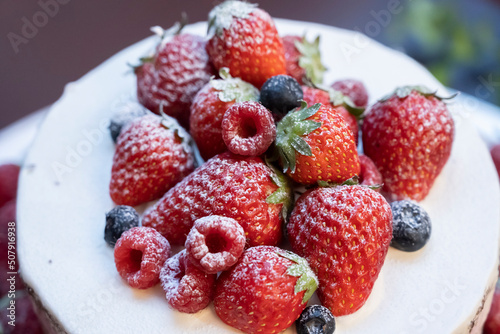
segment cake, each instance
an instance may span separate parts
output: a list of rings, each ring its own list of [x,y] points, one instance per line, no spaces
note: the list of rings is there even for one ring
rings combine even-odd
[[[135,98],[135,77],[131,74],[127,64],[136,61],[154,47],[156,39],[148,38],[122,51],[77,81],[66,86],[64,93],[46,118],[25,162],[21,175],[18,204],[18,249],[22,275],[52,332],[65,333],[233,333],[239,332],[223,323],[215,314],[213,306],[193,315],[179,313],[169,308],[160,286],[144,291],[132,289],[123,282],[115,269],[112,249],[103,240],[104,214],[113,207],[108,190],[114,146],[107,129],[111,114],[117,106]],[[337,318],[337,333],[480,333],[489,308],[498,272],[499,209],[500,193],[497,184],[488,181],[495,178],[495,170],[486,148],[470,124],[461,118],[460,106],[451,105],[456,127],[455,139],[451,157],[425,200],[420,203],[433,219],[433,235],[426,247],[415,253],[405,253],[391,248],[381,273],[366,304],[354,314]],[[411,59],[353,32],[316,24],[277,19],[276,24],[280,33],[321,35],[321,46],[327,68],[325,82],[348,77],[361,78],[367,87],[373,102],[398,86],[423,84],[446,96],[446,89],[421,66]],[[186,26],[186,31],[201,35],[206,32],[206,22]],[[289,328],[285,333],[293,333],[295,329]]]

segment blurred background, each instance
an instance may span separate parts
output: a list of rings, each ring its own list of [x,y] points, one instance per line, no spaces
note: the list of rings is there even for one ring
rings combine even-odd
[[[101,1],[53,0],[25,1],[4,0],[0,2],[0,74],[1,128],[30,113],[54,102],[61,94],[65,84],[77,79],[123,48],[151,34],[148,28],[154,25],[169,26],[179,19],[183,11],[187,13],[190,23],[206,19],[208,11],[219,1],[205,0],[146,0],[142,1],[114,0]],[[500,105],[500,0],[360,0],[356,1],[324,0],[307,0],[307,7],[302,0],[265,0],[259,5],[273,16],[277,17],[317,22],[360,31],[385,44],[408,53],[429,68],[438,79],[448,86],[468,93],[481,99]],[[389,10],[394,6],[398,14],[392,14]]]

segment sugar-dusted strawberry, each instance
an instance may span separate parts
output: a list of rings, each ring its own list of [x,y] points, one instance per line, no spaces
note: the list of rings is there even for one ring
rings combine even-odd
[[[369,111],[363,122],[363,146],[365,154],[371,158],[382,175],[384,184],[383,190],[390,200],[411,199],[418,201],[423,200],[429,192],[436,178],[439,174],[450,156],[454,134],[454,123],[448,108],[441,98],[424,87],[407,86],[398,89],[392,94],[376,103]]]
[[[228,151],[222,137],[222,119],[227,109],[235,103],[247,101],[257,101],[259,98],[259,90],[252,85],[238,78],[233,78],[229,73],[227,68],[222,68],[219,74],[222,79],[212,79],[196,95],[191,106],[190,127],[190,132],[197,145],[203,159],[207,160],[216,155]]]
[[[359,157],[360,165],[359,184],[367,186],[381,186],[383,182],[382,176],[373,162],[370,158],[365,155],[360,154]],[[375,189],[371,188],[376,191],[380,191],[380,188]]]
[[[344,106],[344,100],[345,96],[340,95],[337,91],[327,91],[322,89],[306,86],[302,86],[304,94],[303,100],[306,101],[309,106],[316,103],[327,104],[331,104],[335,106],[335,110],[342,116],[349,126],[354,137],[357,146],[358,140],[358,135],[359,129],[358,125],[357,118],[354,114],[359,115],[363,112],[361,109],[353,108],[356,112],[352,113],[346,108],[347,104]],[[337,106],[331,101],[336,100]]]
[[[321,61],[321,54],[319,48],[320,38],[319,34],[313,42],[308,41],[305,36],[288,35],[282,38],[285,52],[286,70],[288,75],[289,75],[296,79],[300,84],[304,84],[304,80],[316,84],[321,84],[323,81],[323,76],[326,68]]]
[[[392,216],[390,207],[382,195],[364,186],[339,186],[332,188],[319,188],[306,192],[298,199],[287,227],[289,239],[294,251],[307,260],[319,279],[318,295],[322,304],[331,310],[336,317],[353,313],[363,305],[369,296],[383,264],[392,238]]]
[[[283,44],[271,16],[266,12],[260,9],[256,5],[240,1],[225,1],[214,8],[209,14],[209,32],[212,36],[207,44],[207,50],[213,63],[217,69],[227,66],[234,77],[239,77],[259,88],[268,78],[280,74],[286,74],[285,60]]]
[[[195,95],[209,80],[214,71],[205,48],[207,41],[202,37],[180,32],[177,25],[173,27],[178,30],[173,37],[171,31],[164,32],[161,28],[155,26],[154,31],[161,35],[162,39],[153,55],[142,58],[142,64],[135,68],[137,79],[137,92],[139,101],[150,110],[159,114],[161,104],[163,108],[163,112],[175,118],[185,127],[189,127],[190,106]]]
[[[219,215],[235,219],[243,227],[248,245],[274,245],[278,243],[281,237],[284,218],[291,201],[291,190],[285,176],[267,166],[260,157],[243,157],[227,152],[215,156],[204,164],[166,193],[164,197],[143,216],[142,224],[156,229],[173,244],[183,244],[195,220],[210,215]]]
[[[178,124],[176,120],[166,115],[162,117],[151,114],[132,121],[119,135],[113,162],[110,185],[110,195],[115,204],[134,206],[159,198],[170,188],[190,173],[194,168],[194,154],[188,143],[191,139],[185,130]]]
[[[315,104],[309,107],[304,102],[301,108],[293,112],[288,113],[277,125],[277,132],[276,145],[278,149],[283,170],[287,172],[289,176],[297,182],[308,185],[323,181],[340,183],[359,174],[360,169],[358,156],[354,139],[352,133],[343,118],[335,108],[330,105]]]
[[[270,246],[259,246],[248,249],[237,264],[228,271],[222,273],[217,282],[214,303],[215,311],[222,321],[231,326],[246,333],[278,333],[291,326],[305,308],[308,300],[317,288],[317,279],[306,260],[291,252]]]
[[[340,80],[333,83],[331,87],[335,90],[340,92],[351,99],[355,106],[360,107],[366,107],[368,103],[368,98],[369,100],[367,89],[361,81],[353,79],[343,79],[345,80]]]
[[[498,282],[494,293],[492,305],[485,323],[484,326],[483,334],[496,334],[500,333],[500,287]]]

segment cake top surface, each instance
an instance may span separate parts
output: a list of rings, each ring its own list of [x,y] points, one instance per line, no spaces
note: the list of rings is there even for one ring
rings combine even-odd
[[[114,145],[107,132],[110,115],[117,107],[135,97],[135,78],[127,64],[135,62],[154,47],[156,40],[151,37],[120,52],[76,82],[68,84],[61,99],[52,107],[28,156],[21,177],[18,205],[18,250],[24,279],[35,291],[46,309],[54,315],[69,333],[106,332],[138,332],[159,333],[175,328],[177,333],[232,333],[237,331],[222,323],[216,316],[212,306],[194,315],[181,314],[170,309],[159,286],[146,291],[131,289],[120,278],[115,268],[112,249],[103,240],[104,214],[113,207],[108,191]],[[450,105],[456,123],[456,135],[451,157],[426,199],[421,204],[433,219],[433,235],[427,246],[415,253],[405,253],[391,248],[380,276],[366,305],[353,315],[337,318],[338,333],[413,333],[417,332],[460,333],[473,328],[473,318],[496,278],[500,215],[498,207],[500,196],[498,184],[488,181],[495,178],[495,171],[486,148],[457,105]],[[400,53],[387,48],[358,33],[316,24],[276,19],[280,35],[295,34],[321,35],[321,47],[327,69],[325,83],[349,77],[361,79],[365,84],[373,101],[384,96],[398,86],[423,84],[446,95],[444,87],[416,62]],[[186,31],[201,35],[206,32],[206,22],[187,26]]]

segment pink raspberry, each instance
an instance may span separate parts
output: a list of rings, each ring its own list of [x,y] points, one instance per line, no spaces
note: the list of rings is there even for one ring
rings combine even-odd
[[[216,274],[206,274],[191,263],[186,254],[186,249],[166,261],[161,271],[160,277],[163,289],[166,294],[166,298],[170,306],[181,312],[188,313],[195,313],[205,308],[213,298],[215,289]]]
[[[276,136],[276,128],[272,114],[263,106],[256,102],[244,102],[235,104],[226,110],[222,122],[222,134],[224,142],[230,151],[236,154],[250,156],[257,156],[263,154],[273,142]]]
[[[196,266],[208,274],[215,274],[220,271],[224,271],[236,263],[243,252],[245,247],[245,237],[244,230],[235,219],[214,215],[201,218],[195,221],[194,225],[188,234],[185,245],[188,259]]]
[[[359,155],[360,166],[360,170],[359,181],[361,185],[371,186],[376,185],[380,185],[384,182],[382,176],[372,160],[367,156],[363,155]],[[374,189],[375,191],[380,192],[380,189]]]
[[[116,243],[114,251],[114,255],[116,267],[120,275],[131,287],[141,289],[146,289],[153,286],[159,282],[159,277],[160,271],[165,261],[170,255],[170,245],[167,239],[165,238],[153,228],[145,227],[135,227],[123,233]]]
[[[358,107],[366,107],[368,103],[368,93],[366,88],[362,82],[357,80],[351,79],[347,79],[343,80],[337,81],[332,84],[332,88],[342,93],[346,96],[350,97],[354,104]]]
[[[0,207],[1,207],[8,202],[16,198],[17,192],[18,179],[20,168],[19,166],[12,164],[5,164],[0,166]]]

